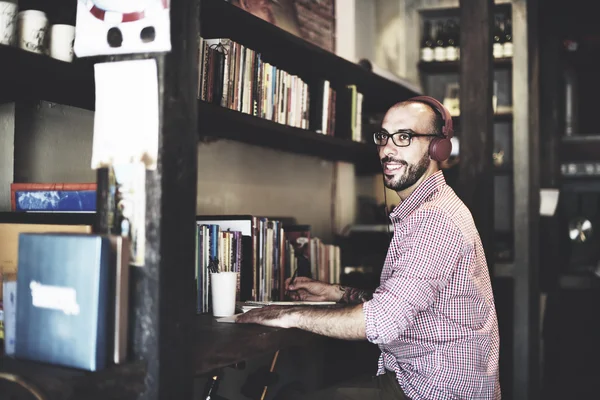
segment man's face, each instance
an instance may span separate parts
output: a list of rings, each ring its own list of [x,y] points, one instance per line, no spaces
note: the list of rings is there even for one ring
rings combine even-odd
[[[428,168],[431,162],[428,151],[430,138],[426,137],[413,137],[409,146],[405,147],[396,146],[391,137],[385,146],[379,146],[378,150],[383,169],[385,186],[390,189],[399,192],[411,187],[421,178]],[[393,108],[386,113],[381,126],[391,135],[400,130],[409,130],[419,134],[431,134],[431,122],[434,116],[432,111],[425,104],[412,103]]]

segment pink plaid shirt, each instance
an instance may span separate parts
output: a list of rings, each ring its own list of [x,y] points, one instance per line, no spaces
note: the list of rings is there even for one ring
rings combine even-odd
[[[384,374],[386,369],[395,372],[400,385],[406,395],[413,400],[464,399],[501,399],[498,370],[499,340],[497,320],[491,284],[483,248],[470,212],[446,182],[443,173],[439,171],[427,179],[390,214],[394,227],[394,233],[382,272],[380,284],[371,300],[364,303],[363,308],[366,318],[366,333],[369,341],[378,344],[381,350],[377,374]]]

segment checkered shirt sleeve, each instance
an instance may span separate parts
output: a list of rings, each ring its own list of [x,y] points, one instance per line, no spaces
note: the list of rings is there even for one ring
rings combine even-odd
[[[425,210],[413,214],[406,228],[413,231],[402,243],[393,243],[393,250],[398,256],[392,263],[390,275],[375,292],[372,299],[363,306],[366,317],[366,329],[368,341],[378,344],[386,344],[398,339],[400,334],[413,325],[417,315],[431,306],[439,293],[447,284],[458,264],[461,253],[461,231],[439,210]],[[435,331],[436,327],[432,325],[426,326],[422,329]]]

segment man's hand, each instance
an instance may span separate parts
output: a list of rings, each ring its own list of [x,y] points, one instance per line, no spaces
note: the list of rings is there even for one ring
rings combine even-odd
[[[293,328],[293,314],[290,312],[292,307],[278,306],[266,306],[264,307],[250,310],[243,314],[239,315],[236,319],[236,323],[253,323],[272,327],[289,328]]]
[[[289,277],[285,283],[285,288],[292,300],[301,301],[339,301],[344,293],[338,285],[334,285],[322,282],[305,277],[297,277],[291,286],[290,283],[291,279]]]

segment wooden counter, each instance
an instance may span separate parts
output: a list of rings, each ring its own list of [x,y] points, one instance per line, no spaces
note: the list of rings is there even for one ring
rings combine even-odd
[[[273,353],[280,349],[292,346],[309,346],[316,343],[323,337],[296,329],[288,329],[270,328],[257,325],[219,323],[210,315],[194,316],[194,370],[196,375],[202,375],[215,369],[224,367],[265,354]],[[0,373],[13,373],[34,385],[51,400],[82,399],[91,400],[111,398],[115,400],[135,398],[137,393],[143,391],[146,367],[144,361],[133,361],[97,372],[89,372],[15,359],[3,355],[0,359]],[[0,378],[0,393],[6,392],[11,384]]]
[[[322,337],[311,333],[297,329],[290,329],[270,328],[258,325],[222,323],[217,322],[212,316],[198,316],[194,330],[195,356],[194,370],[197,376],[217,368],[228,366],[240,361],[264,354],[269,353],[291,346],[309,346],[316,343]]]

